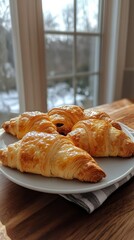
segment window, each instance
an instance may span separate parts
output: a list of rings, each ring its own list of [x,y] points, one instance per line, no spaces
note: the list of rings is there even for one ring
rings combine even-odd
[[[16,84],[16,78],[14,60],[13,48],[12,39],[12,33],[11,18],[10,14],[9,1],[7,0],[1,0],[0,3],[0,120],[1,118],[0,123],[5,119],[4,116],[3,111],[6,115],[7,114],[12,112],[12,116],[14,116],[14,113],[18,113],[19,111],[19,105],[17,89]]]
[[[122,77],[125,55],[128,17],[129,11],[129,1],[125,0],[114,1],[96,0],[58,0],[53,8],[54,1],[40,0],[2,0],[0,3],[0,31],[3,31],[0,35],[0,43],[3,42],[1,53],[5,52],[4,58],[0,56],[0,74],[5,74],[0,77],[0,111],[5,112],[14,112],[35,111],[33,110],[43,111],[62,104],[78,104],[86,108],[114,100],[121,95]],[[8,92],[5,89],[6,82],[10,82],[10,87],[8,86]],[[4,10],[4,6],[8,17],[5,23]],[[11,32],[13,37],[13,43],[11,37],[7,39],[7,35],[11,36]],[[12,71],[10,71],[10,81],[9,80],[9,66]],[[8,74],[3,71],[8,69]],[[9,12],[9,2],[11,7]],[[10,20],[10,11],[12,16]]]
[[[47,76],[48,98],[47,105],[49,109],[55,106],[66,104],[77,104],[84,107],[91,107],[98,104],[98,87],[100,75],[100,45],[102,32],[101,27],[101,18],[103,9],[101,0],[64,0],[66,1],[58,0],[54,6],[52,0],[42,0],[42,4],[44,20],[44,30],[45,44],[46,58]]]

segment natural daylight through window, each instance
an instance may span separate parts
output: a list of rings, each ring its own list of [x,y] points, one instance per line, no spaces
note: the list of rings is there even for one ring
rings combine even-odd
[[[4,116],[3,112],[4,113],[18,113],[19,111],[19,105],[17,89],[16,84],[16,77],[15,73],[14,56],[13,52],[12,35],[11,17],[10,14],[9,1],[7,0],[1,0],[0,3],[0,118],[2,122],[2,116]]]
[[[64,0],[66,1],[58,0],[55,5],[52,0],[42,0],[43,13],[44,19],[44,33],[45,43],[46,61],[47,75],[48,97],[48,109],[52,108],[52,107],[64,104],[77,104],[86,107],[91,107],[97,104],[98,98],[98,89],[100,69],[100,53],[101,31],[102,2],[101,0]]]

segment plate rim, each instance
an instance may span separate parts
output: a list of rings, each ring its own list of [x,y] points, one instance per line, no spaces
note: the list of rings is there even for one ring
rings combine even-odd
[[[76,194],[92,192],[99,190],[101,190],[110,186],[116,183],[117,183],[122,180],[126,177],[132,172],[134,168],[132,167],[127,171],[126,172],[115,179],[112,180],[108,182],[103,182],[105,183],[98,186],[97,184],[96,186],[94,185],[98,183],[85,183],[88,184],[93,184],[93,188],[89,187],[85,187],[80,189],[66,190],[62,190],[46,187],[45,188],[33,186],[30,184],[26,184],[21,181],[17,179],[17,180],[7,173],[6,167],[2,166],[1,168],[0,166],[0,170],[4,176],[5,176],[12,182],[22,187],[32,190],[45,193],[58,194]],[[34,175],[34,177],[38,177],[38,175]],[[16,171],[18,170],[14,169],[12,170]],[[76,181],[74,180],[69,180],[70,181]],[[44,176],[40,176],[43,178],[44,178]],[[61,179],[56,179],[59,180],[63,180]],[[19,174],[20,174],[19,170],[18,173]],[[6,171],[2,170],[5,169]],[[65,180],[65,181],[69,181],[67,180]],[[11,170],[13,169],[8,169]]]

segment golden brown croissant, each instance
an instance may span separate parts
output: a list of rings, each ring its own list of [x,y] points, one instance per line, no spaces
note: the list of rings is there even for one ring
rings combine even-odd
[[[85,120],[77,122],[74,126],[72,130],[68,135],[74,143],[77,146],[87,151],[92,157],[112,156],[129,157],[133,155],[134,155],[134,144],[131,140],[123,131],[116,128],[112,126],[112,125],[109,121],[97,119],[91,119],[89,120]]]
[[[33,131],[26,134],[22,139],[15,143],[9,145],[6,149],[0,150],[0,159],[3,165],[8,166],[12,168],[16,168],[22,172],[34,173],[49,177],[58,177],[66,179],[77,179],[81,181],[97,182],[101,180],[106,175],[103,171],[97,164],[95,160],[85,151],[75,146],[70,139],[65,136],[59,134],[55,134],[41,133]]]
[[[83,109],[80,107],[75,105],[71,105],[65,106],[67,105],[55,108],[54,108],[48,112],[49,117],[53,124],[57,127],[57,131],[61,134],[65,135],[69,132],[70,132],[74,124],[78,121],[83,119],[84,115],[84,109]]]
[[[2,126],[6,132],[7,132],[15,136],[19,139],[21,139],[27,132],[32,131],[44,132],[51,133],[57,133],[55,125],[51,122],[47,114],[36,111],[33,112],[25,112],[17,117],[10,119],[10,120],[3,123]]]
[[[84,112],[84,117],[85,121],[87,119],[101,119],[106,120],[110,122],[111,122],[112,125],[116,128],[121,130],[121,127],[118,122],[115,121],[111,119],[109,115],[105,112],[100,111],[91,109],[85,109]]]

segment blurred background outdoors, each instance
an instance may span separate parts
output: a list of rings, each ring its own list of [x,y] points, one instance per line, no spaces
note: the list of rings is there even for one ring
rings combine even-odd
[[[67,104],[76,104],[86,108],[96,106],[98,103],[98,94],[100,75],[100,66],[101,44],[102,30],[103,4],[103,0],[63,0],[54,1],[52,0],[42,0],[42,8],[44,24],[44,38],[45,46],[46,70],[47,99],[47,110],[60,105]],[[10,9],[10,0],[1,0],[0,3],[0,117],[2,122],[2,117],[9,115],[12,116],[20,112],[20,106],[16,80],[15,59],[12,36],[12,25]]]
[[[90,107],[96,99],[93,99],[94,91],[96,92],[97,88],[99,65],[99,60],[100,30],[101,25],[99,23],[100,12],[99,0],[82,1],[78,1],[77,12],[77,31],[81,32],[77,38],[77,40],[73,33],[74,29],[74,5],[72,0],[57,1],[56,6],[53,6],[53,0],[43,1],[42,2],[44,21],[44,27],[46,31],[45,37],[46,57],[47,75],[48,79],[47,83],[48,89],[47,105],[48,109],[64,104],[77,104],[83,106],[87,101]],[[19,113],[19,105],[15,74],[15,69],[12,38],[12,29],[9,0],[1,0],[0,3],[0,112],[10,112]],[[74,37],[75,39],[75,47],[74,44]]]

